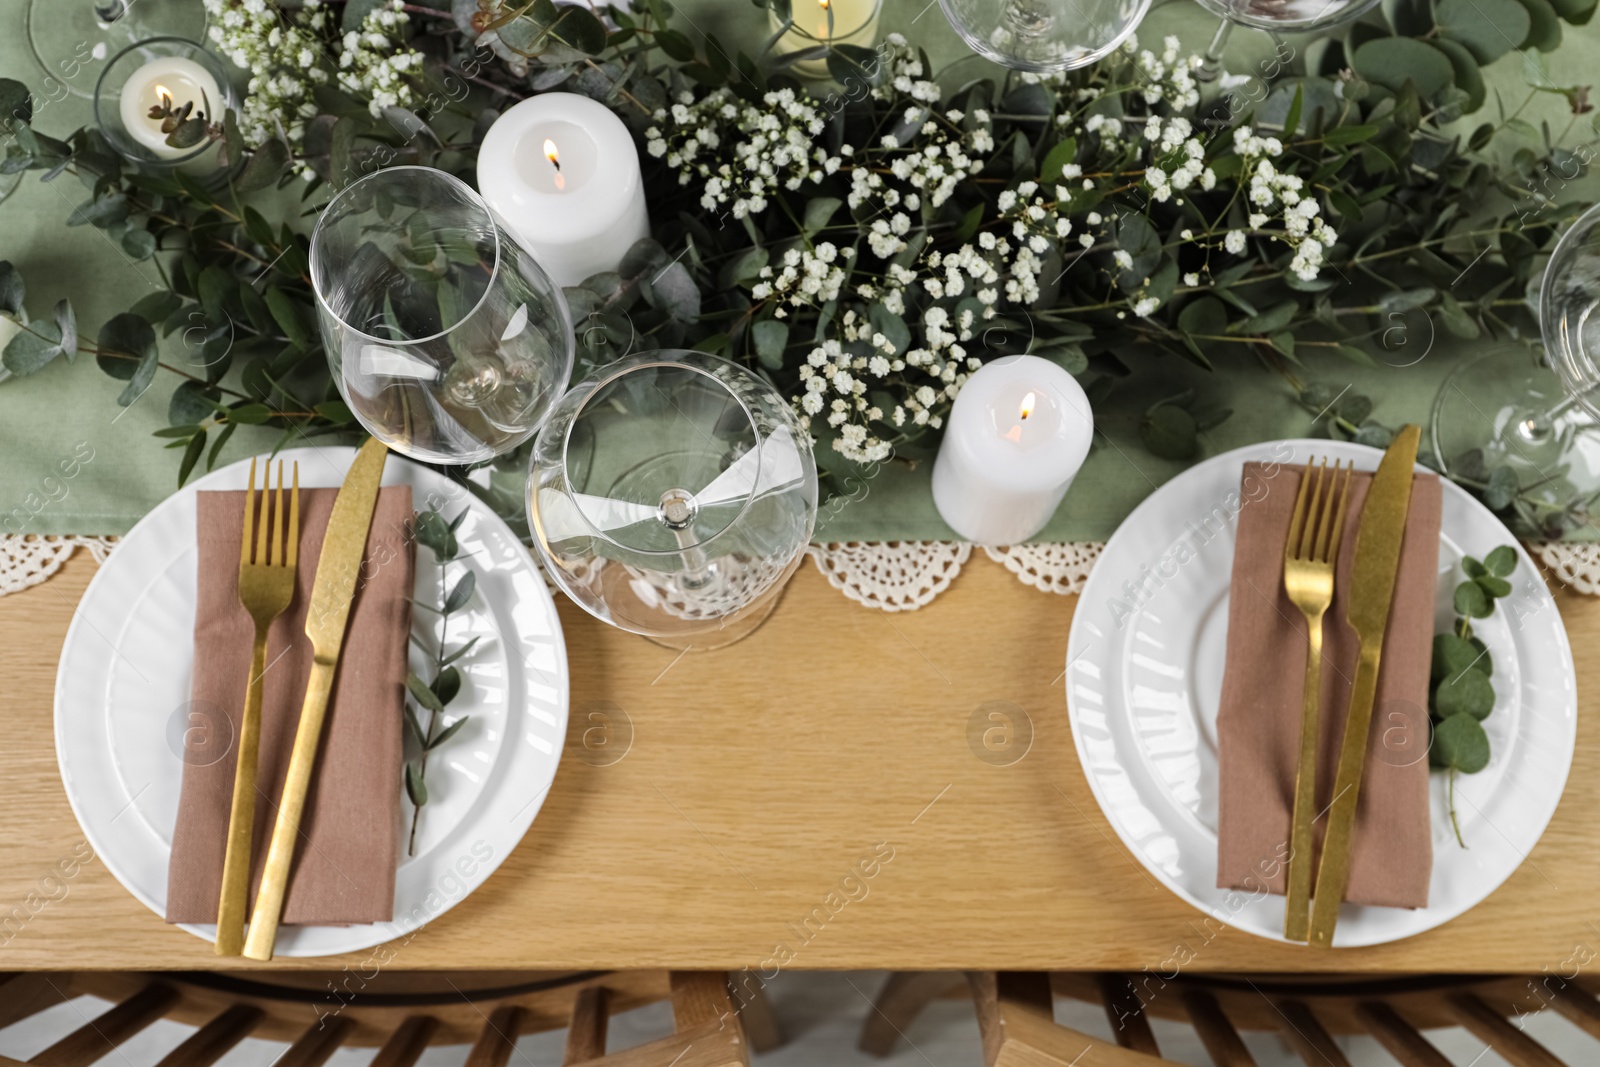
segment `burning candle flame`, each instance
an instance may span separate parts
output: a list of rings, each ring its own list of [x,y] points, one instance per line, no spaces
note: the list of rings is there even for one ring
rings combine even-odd
[[[558,150],[552,139],[547,138],[544,142],[544,153],[555,169],[555,184],[558,189],[565,189],[565,179],[562,173]]]
[[[1019,418],[1024,421],[1028,419],[1034,411],[1036,404],[1036,392],[1030,391],[1025,396],[1019,408]]]
[[[156,84],[154,90],[162,106],[170,109],[172,101],[171,93],[164,85]]]

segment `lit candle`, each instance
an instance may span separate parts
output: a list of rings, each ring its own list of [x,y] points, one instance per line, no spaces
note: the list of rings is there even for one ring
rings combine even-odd
[[[624,124],[609,108],[585,96],[563,93],[546,93],[524,100],[506,111],[489,129],[479,153],[478,184],[483,197],[558,284],[573,287],[592,275],[616,270],[629,247],[650,233],[636,145]]]
[[[881,0],[792,0],[792,26],[773,47],[780,54],[816,48],[820,45],[848,44],[870,49],[876,46]],[[813,78],[828,77],[828,71],[825,58],[796,62],[791,68],[799,76]],[[776,33],[782,23],[774,13],[768,16],[772,31]]]
[[[122,89],[119,104],[121,122],[129,136],[154,155],[163,159],[179,159],[194,153],[199,146],[180,148],[165,143],[168,136],[161,128],[163,120],[150,115],[152,107],[165,106],[175,110],[192,101],[191,118],[204,113],[209,122],[225,101],[216,80],[201,64],[183,57],[170,56],[152,60],[133,72]]]
[[[981,545],[1017,544],[1037,534],[1051,518],[1086,457],[1093,434],[1093,418],[1087,396],[1072,375],[1058,365],[1036,356],[1008,356],[984,365],[971,376],[955,398],[933,472],[933,496],[940,515],[961,537]]]

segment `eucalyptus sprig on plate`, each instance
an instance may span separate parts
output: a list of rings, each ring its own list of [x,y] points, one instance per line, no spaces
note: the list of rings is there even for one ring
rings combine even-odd
[[[465,713],[441,728],[439,721],[447,706],[459,695],[463,679],[456,663],[476,646],[477,636],[453,649],[446,644],[450,616],[468,606],[476,587],[476,573],[462,565],[460,576],[450,583],[448,564],[457,561],[459,549],[455,533],[468,512],[465,508],[452,520],[446,521],[438,510],[432,509],[418,513],[413,530],[417,542],[430,550],[439,564],[442,601],[434,606],[415,599],[412,605],[439,616],[438,633],[432,652],[431,681],[409,672],[406,682],[409,700],[404,709],[406,730],[419,749],[418,757],[405,763],[404,785],[414,810],[408,838],[408,854],[415,855],[417,831],[423,807],[429,802],[426,778],[429,755],[457,734],[470,719]],[[417,708],[427,713],[426,729],[420,721]]]
[[[1454,801],[1455,780],[1459,773],[1474,774],[1486,768],[1490,758],[1490,741],[1481,724],[1494,710],[1496,695],[1492,684],[1493,660],[1485,643],[1473,633],[1472,620],[1491,617],[1497,600],[1513,592],[1508,579],[1518,565],[1515,548],[1506,544],[1494,549],[1481,561],[1469,556],[1463,559],[1462,568],[1467,577],[1454,590],[1453,604],[1456,615],[1454,629],[1436,634],[1433,642],[1430,703],[1432,741],[1429,750],[1430,767],[1447,771],[1450,819],[1457,841],[1464,848]]]

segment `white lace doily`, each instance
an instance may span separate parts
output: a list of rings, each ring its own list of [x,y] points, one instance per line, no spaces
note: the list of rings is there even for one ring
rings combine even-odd
[[[806,552],[833,587],[863,606],[891,612],[915,610],[931,602],[951,585],[969,559],[974,546],[965,543],[904,541],[812,544]],[[1073,542],[985,548],[984,553],[1032,588],[1063,595],[1079,593],[1104,546],[1099,542]],[[77,548],[87,548],[97,563],[103,563],[117,541],[115,537],[77,536],[0,535],[0,596],[36,585],[53,575]],[[1600,543],[1528,542],[1527,549],[1562,583],[1580,594],[1600,597]]]

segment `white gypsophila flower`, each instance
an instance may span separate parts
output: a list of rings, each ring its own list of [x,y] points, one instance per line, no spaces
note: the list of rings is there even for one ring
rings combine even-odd
[[[1224,246],[1227,251],[1234,254],[1241,254],[1246,248],[1246,237],[1243,231],[1233,230],[1226,234],[1224,240]]]

